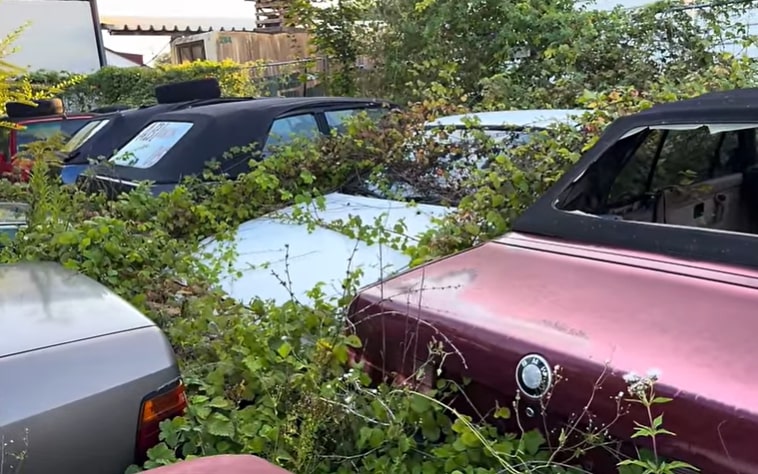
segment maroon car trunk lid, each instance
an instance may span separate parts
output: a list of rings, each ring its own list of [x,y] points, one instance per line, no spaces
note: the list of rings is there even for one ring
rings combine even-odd
[[[758,346],[753,342],[758,328],[758,274],[727,268],[607,249],[566,244],[512,234],[501,239],[411,271],[364,291],[351,311],[359,335],[367,342],[366,357],[375,364],[384,364],[386,370],[402,371],[397,352],[422,352],[428,339],[449,340],[466,362],[450,360],[447,374],[469,377],[500,395],[500,402],[508,403],[516,393],[515,370],[523,355],[539,353],[552,365],[560,364],[564,378],[550,400],[550,411],[567,416],[585,407],[601,373],[607,375],[590,410],[601,418],[611,419],[617,411],[615,396],[626,388],[622,377],[629,372],[643,373],[653,368],[661,377],[656,393],[675,399],[663,407],[665,427],[678,435],[663,442],[669,455],[696,461],[705,472],[758,472],[758,452],[752,447],[758,436],[758,390],[752,376],[758,373]],[[611,432],[626,438],[632,433],[631,418],[644,423],[634,411]],[[405,348],[378,347],[378,331],[396,333],[385,337],[387,341],[407,340]],[[407,345],[409,333],[420,333],[412,351]]]

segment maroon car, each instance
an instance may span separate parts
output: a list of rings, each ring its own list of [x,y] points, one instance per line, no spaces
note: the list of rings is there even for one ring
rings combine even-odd
[[[518,392],[518,416],[523,424],[544,425],[539,409],[548,396],[547,427],[563,427],[584,412],[592,415],[595,426],[615,420],[620,392],[627,398],[628,379],[649,372],[659,377],[655,394],[674,400],[653,408],[665,414],[663,427],[677,434],[656,439],[659,455],[689,463],[706,473],[758,473],[758,383],[751,378],[758,375],[758,206],[758,88],[706,94],[691,100],[657,105],[645,111],[618,119],[608,127],[597,144],[513,225],[512,232],[464,252],[427,264],[363,290],[351,307],[350,318],[364,345],[361,356],[381,377],[408,377],[429,357],[428,343],[440,340],[451,355],[442,365],[442,378],[472,379],[466,390],[476,409],[468,413],[485,413],[498,405],[511,407]],[[609,426],[610,436],[629,441],[634,421],[647,422],[647,414],[633,403],[630,412]]]

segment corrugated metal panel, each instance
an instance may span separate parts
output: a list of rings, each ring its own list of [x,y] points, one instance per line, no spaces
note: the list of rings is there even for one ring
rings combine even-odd
[[[215,31],[255,31],[255,18],[246,19],[232,18],[195,18],[161,17],[101,16],[101,24],[103,28],[113,35],[143,34],[148,35],[175,34],[194,34]]]

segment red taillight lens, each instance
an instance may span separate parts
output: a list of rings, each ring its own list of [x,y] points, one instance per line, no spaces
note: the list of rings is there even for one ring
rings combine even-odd
[[[147,458],[147,451],[159,443],[159,426],[162,421],[183,415],[187,407],[187,401],[184,384],[179,380],[167,388],[150,395],[143,400],[140,410],[140,417],[136,445],[136,460],[141,465]]]

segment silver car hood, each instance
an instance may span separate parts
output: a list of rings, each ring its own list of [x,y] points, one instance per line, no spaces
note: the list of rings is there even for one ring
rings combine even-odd
[[[151,321],[128,303],[102,285],[87,277],[67,270],[55,263],[26,263],[0,266],[0,358],[43,348],[154,325]]]

